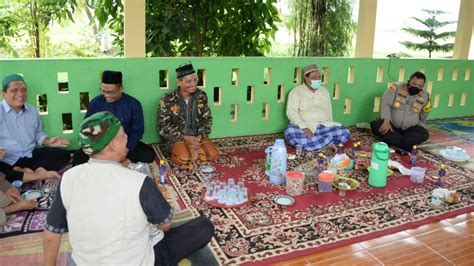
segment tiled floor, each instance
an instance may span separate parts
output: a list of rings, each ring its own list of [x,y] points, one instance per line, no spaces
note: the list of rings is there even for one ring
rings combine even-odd
[[[421,226],[417,228],[346,246],[274,264],[279,266],[286,265],[296,266],[301,265],[381,265],[385,264],[390,265],[396,264],[411,265],[474,265],[474,212],[466,214],[460,215],[456,217],[431,224]]]

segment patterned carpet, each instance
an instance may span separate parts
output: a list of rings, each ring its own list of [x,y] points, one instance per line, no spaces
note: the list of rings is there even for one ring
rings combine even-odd
[[[440,155],[440,151],[448,146],[454,146],[463,148],[470,156],[470,160],[463,162],[455,162],[460,166],[467,169],[474,170],[474,117],[460,117],[462,118],[438,119],[429,121],[427,125],[430,132],[430,137],[428,141],[419,146],[420,148],[437,155]]]
[[[232,177],[236,179],[241,178],[254,194],[250,204],[237,209],[223,209],[210,206],[200,198],[204,188],[203,175],[197,167],[190,172],[178,168],[170,162],[170,180],[185,207],[193,212],[195,216],[204,215],[212,220],[216,228],[215,236],[209,246],[220,264],[226,265],[245,264],[266,264],[364,240],[396,232],[474,210],[474,199],[471,191],[473,171],[464,169],[458,165],[446,161],[448,176],[447,187],[452,190],[457,190],[461,197],[461,201],[444,209],[433,209],[426,203],[427,197],[436,186],[432,181],[428,180],[418,185],[411,183],[409,177],[396,174],[390,177],[386,188],[374,188],[367,185],[367,171],[349,171],[345,174],[360,181],[362,186],[355,192],[348,192],[345,198],[339,197],[337,192],[321,193],[316,190],[313,182],[308,182],[305,187],[308,193],[297,197],[294,206],[283,207],[274,203],[273,198],[278,195],[286,195],[283,187],[270,184],[264,173],[265,156],[264,149],[272,144],[278,135],[263,135],[259,136],[235,137],[214,140],[221,154],[213,164],[216,168],[213,178],[223,180]],[[442,158],[420,150],[417,164],[428,169],[428,175],[435,175]],[[351,128],[352,140],[363,142],[364,149],[369,150],[374,139],[369,133]],[[289,170],[313,158],[303,157],[289,162]],[[400,157],[397,153],[392,158],[408,166],[408,157]],[[163,158],[158,145],[154,145],[159,157]]]

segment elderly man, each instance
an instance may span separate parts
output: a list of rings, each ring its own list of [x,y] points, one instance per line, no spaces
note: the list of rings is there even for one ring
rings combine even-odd
[[[333,121],[332,108],[330,97],[328,90],[322,86],[320,70],[315,64],[311,64],[303,69],[304,77],[304,83],[295,87],[290,91],[288,101],[286,113],[290,123],[284,133],[285,137],[289,144],[295,146],[298,144],[302,145],[305,149],[310,151],[321,150],[329,146],[333,152],[335,149],[335,144],[344,143],[348,141],[350,137],[350,133],[348,129]]]
[[[46,265],[55,265],[62,234],[69,230],[69,240],[72,247],[72,258],[77,265],[175,265],[196,250],[207,245],[213,235],[214,230],[213,225],[207,218],[201,217],[194,219],[183,225],[171,229],[172,209],[157,188],[153,180],[142,173],[127,169],[120,164],[127,156],[127,136],[118,119],[109,112],[99,112],[85,119],[80,126],[79,143],[84,152],[92,157],[88,162],[72,168],[64,173],[46,221],[43,242]]]
[[[133,97],[123,92],[122,77],[122,72],[106,70],[102,75],[101,94],[93,99],[89,104],[85,118],[86,118],[97,112],[104,111],[108,111],[114,114],[121,122],[128,137],[128,141],[127,146],[128,150],[127,158],[133,162],[142,162],[149,163],[155,160],[155,154],[152,148],[140,141],[144,132],[144,120],[142,107],[140,102]],[[74,156],[73,164],[76,165],[84,163],[90,158],[79,149]]]
[[[419,72],[415,72],[410,77],[407,83],[393,83],[385,92],[382,99],[381,110],[381,118],[371,122],[371,127],[374,134],[388,144],[398,147],[407,151],[412,150],[413,146],[421,143],[425,141],[429,138],[429,133],[424,127],[428,114],[431,110],[431,104],[428,92],[423,90],[426,80],[425,74]]]
[[[13,74],[4,78],[2,82],[3,87],[2,92],[3,100],[0,107],[0,171],[4,173],[9,181],[20,180],[24,183],[39,180],[51,178],[59,178],[57,171],[64,167],[70,160],[70,152],[55,147],[66,147],[69,143],[66,139],[59,137],[48,138],[43,131],[43,125],[38,112],[32,105],[25,103],[28,95],[26,84],[22,76]],[[39,147],[42,145],[47,147]]]
[[[191,163],[198,159],[202,161],[209,161],[217,158],[218,152],[212,142],[208,137],[211,131],[212,117],[208,104],[207,96],[205,92],[197,88],[197,79],[193,65],[189,63],[181,66],[176,69],[177,80],[178,88],[162,96],[158,112],[158,130],[160,135],[167,143],[167,148],[171,155],[171,160],[175,163],[185,168],[191,168]]]

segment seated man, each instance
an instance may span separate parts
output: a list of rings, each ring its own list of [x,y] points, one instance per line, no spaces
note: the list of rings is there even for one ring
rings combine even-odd
[[[322,150],[329,145],[333,153],[336,148],[334,144],[344,143],[348,141],[350,137],[350,131],[338,123],[333,121],[332,111],[332,107],[328,90],[322,86],[320,71],[315,64],[311,64],[303,69],[304,77],[304,83],[295,87],[290,91],[288,101],[286,113],[290,123],[284,133],[286,139],[290,145],[294,146],[300,143],[308,151]]]
[[[56,261],[62,234],[69,231],[69,239],[72,249],[72,258],[76,265],[174,265],[195,251],[207,245],[214,233],[214,226],[207,218],[199,217],[175,228],[171,228],[172,209],[157,188],[152,178],[142,173],[125,168],[119,163],[127,157],[127,136],[118,119],[109,112],[99,112],[85,119],[80,126],[79,143],[84,152],[92,157],[89,162],[72,168],[65,172],[57,190],[56,195],[46,220],[43,242],[45,265],[56,265]]]
[[[36,199],[32,199],[24,200],[20,195],[20,191],[12,186],[10,182],[7,181],[4,174],[0,172],[0,226],[6,223],[7,219],[6,215],[12,213],[25,210],[33,209],[37,207]]]
[[[70,160],[70,153],[65,150],[52,147],[66,147],[69,143],[66,139],[59,137],[48,138],[43,131],[43,125],[38,112],[32,105],[25,103],[28,95],[26,84],[22,76],[13,74],[4,78],[2,83],[3,87],[2,92],[3,100],[0,107],[0,147],[3,149],[0,157],[0,171],[4,173],[9,181],[21,180],[25,183],[37,180],[52,178],[61,178],[57,171],[64,167]],[[50,147],[37,147],[42,145]]]
[[[393,83],[385,92],[382,99],[381,110],[381,118],[371,122],[371,127],[374,134],[388,144],[398,147],[407,151],[412,150],[413,146],[421,143],[425,141],[429,138],[429,133],[424,127],[428,114],[431,110],[431,103],[429,97],[429,93],[423,90],[426,80],[425,74],[418,72],[414,72],[410,77],[407,83]]]
[[[158,129],[161,136],[167,143],[167,148],[171,155],[171,160],[175,163],[186,168],[190,168],[192,162],[198,159],[202,161],[209,161],[217,158],[218,152],[212,142],[208,137],[211,131],[212,117],[208,104],[207,96],[205,92],[197,88],[197,78],[193,67],[191,63],[181,66],[176,69],[178,88],[162,96],[159,108]]]
[[[126,157],[133,162],[140,162],[151,163],[155,158],[155,154],[152,148],[140,141],[144,132],[144,121],[141,103],[133,97],[123,92],[122,77],[122,72],[105,70],[102,75],[101,94],[94,98],[89,104],[85,118],[86,118],[97,112],[104,111],[109,111],[119,118],[123,127],[128,137],[127,147],[129,151]],[[83,153],[80,148],[74,155],[73,165],[78,165],[86,162],[90,158]]]

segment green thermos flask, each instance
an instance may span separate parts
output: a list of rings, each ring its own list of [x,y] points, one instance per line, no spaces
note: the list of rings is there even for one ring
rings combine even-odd
[[[387,144],[383,142],[377,142],[372,145],[372,154],[370,166],[370,171],[368,181],[369,185],[375,187],[386,187],[387,177],[388,162],[390,155],[390,150]]]

